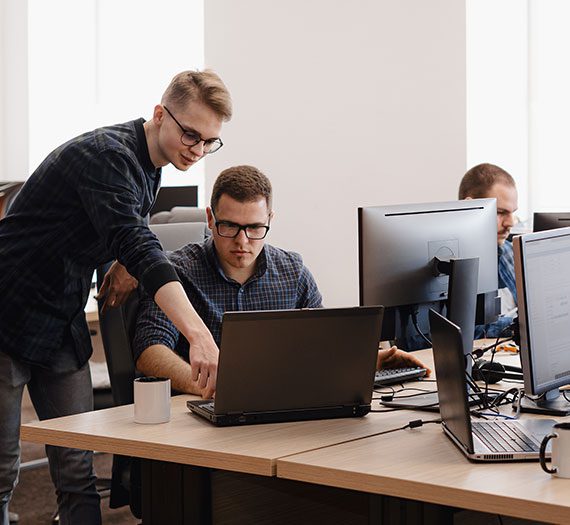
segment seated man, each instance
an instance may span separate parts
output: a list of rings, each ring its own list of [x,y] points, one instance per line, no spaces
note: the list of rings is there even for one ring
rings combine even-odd
[[[509,328],[517,311],[517,298],[515,280],[513,250],[512,243],[507,240],[511,229],[515,223],[514,215],[518,207],[518,196],[515,182],[511,175],[496,165],[484,163],[471,168],[462,178],[459,189],[459,199],[484,198],[495,198],[497,202],[497,231],[498,253],[498,286],[501,299],[501,317],[494,323],[477,326],[475,332],[475,338],[506,336],[511,335]]]
[[[298,254],[280,249],[264,243],[273,217],[271,184],[265,175],[252,166],[238,166],[224,170],[216,180],[207,214],[212,237],[199,244],[190,244],[170,254],[170,259],[180,278],[187,295],[219,345],[220,341],[222,316],[225,311],[293,309],[322,307],[322,298],[313,277]],[[173,388],[183,393],[202,394],[203,390],[197,383],[197,373],[188,362],[189,348],[186,340],[150,298],[144,298],[140,305],[133,348],[137,368],[146,375],[170,377]],[[388,350],[379,350],[378,366],[424,366],[414,357],[393,347]]]

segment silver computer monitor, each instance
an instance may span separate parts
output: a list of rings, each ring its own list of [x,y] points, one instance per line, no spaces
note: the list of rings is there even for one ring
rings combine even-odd
[[[496,299],[498,283],[497,270],[497,236],[496,199],[472,199],[459,201],[365,207],[358,209],[359,241],[359,288],[361,305],[384,305],[386,309],[382,335],[383,339],[394,339],[405,350],[428,346],[418,337],[419,333],[429,334],[428,313],[429,306],[442,311],[448,296],[449,276],[435,274],[434,263],[436,258],[444,260],[479,258],[477,293]],[[496,300],[492,306],[497,309]]]
[[[524,397],[522,406],[523,410],[559,415],[570,414],[570,404],[560,393],[560,387],[570,383],[570,227],[552,230],[522,235],[514,238],[515,268],[521,341],[521,359],[523,367],[525,394],[537,398]]]

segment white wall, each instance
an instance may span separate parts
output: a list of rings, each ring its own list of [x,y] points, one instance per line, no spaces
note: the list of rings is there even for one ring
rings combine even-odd
[[[246,163],[256,165],[270,177],[274,186],[276,218],[268,242],[301,253],[318,282],[327,306],[358,304],[357,233],[357,206],[455,199],[458,182],[466,169],[465,2],[456,0],[360,0],[354,3],[343,0],[212,0],[205,3],[205,63],[219,72],[233,94],[235,117],[223,130],[224,148],[207,162],[206,184],[209,191],[219,171],[231,165]]]
[[[28,173],[28,152],[27,148],[28,130],[28,98],[27,39],[28,35],[27,26],[27,12],[28,4],[27,0],[1,0],[0,5],[0,117],[0,180],[26,180]]]

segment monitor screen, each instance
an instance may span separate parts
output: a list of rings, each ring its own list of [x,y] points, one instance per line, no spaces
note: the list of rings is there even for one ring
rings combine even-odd
[[[569,405],[565,399],[560,396],[559,387],[570,384],[570,271],[570,227],[518,236],[514,240],[515,267],[521,338],[521,357],[526,394],[544,397],[537,403],[536,412],[542,403],[544,409],[551,402],[555,405]],[[539,411],[552,414],[560,414],[545,409]]]
[[[560,212],[556,213],[552,212],[535,212],[533,216],[533,231],[536,232],[561,228],[566,227],[570,227],[570,212]]]
[[[429,334],[428,311],[430,306],[442,313],[448,296],[449,277],[445,275],[437,276],[434,267],[435,257],[443,260],[479,258],[477,293],[497,295],[498,280],[497,273],[497,224],[495,199],[474,199],[458,201],[358,208],[359,236],[359,288],[361,305],[382,305],[386,307],[381,339],[395,340],[399,347],[409,350],[431,346],[417,337],[420,333]]]

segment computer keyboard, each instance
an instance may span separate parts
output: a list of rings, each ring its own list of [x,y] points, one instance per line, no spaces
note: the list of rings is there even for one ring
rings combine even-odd
[[[539,448],[537,444],[517,425],[510,421],[489,421],[487,422],[474,422],[472,425],[474,434],[494,452],[508,452],[512,451],[525,452],[536,452]]]
[[[427,371],[425,368],[419,367],[403,367],[401,368],[389,368],[376,371],[374,383],[374,387],[384,386],[401,383],[408,381],[415,380],[424,377]]]

